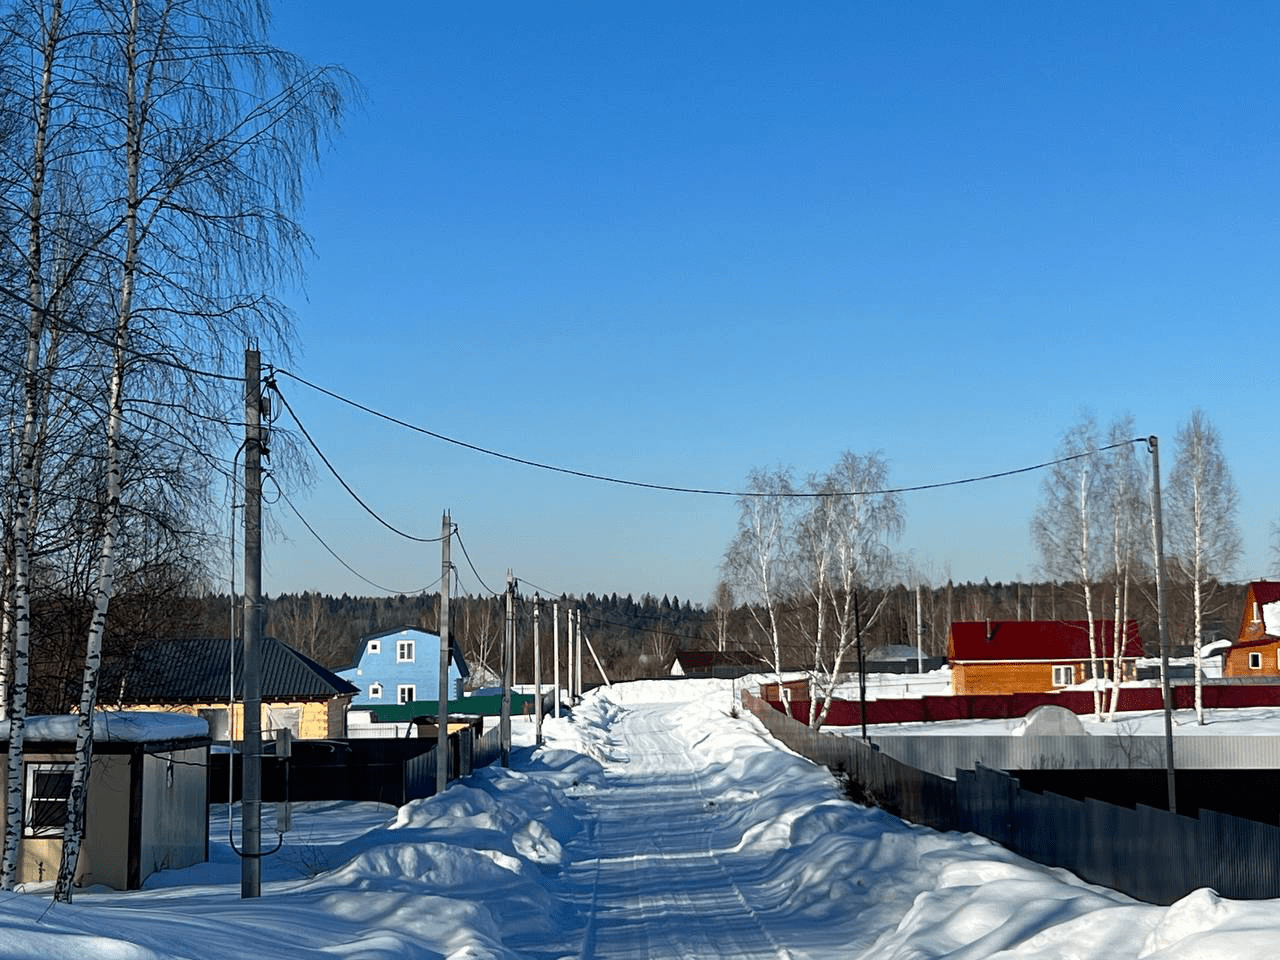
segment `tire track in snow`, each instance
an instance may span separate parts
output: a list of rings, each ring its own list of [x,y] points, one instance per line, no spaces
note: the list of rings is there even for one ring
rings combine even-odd
[[[608,749],[601,752],[605,765],[605,785],[592,796],[580,797],[592,811],[588,827],[565,851],[572,862],[565,875],[568,897],[579,901],[586,918],[578,957],[614,960],[657,960],[661,958],[731,957],[741,960],[792,960],[794,954],[769,925],[769,911],[779,897],[765,887],[768,878],[757,858],[754,872],[739,873],[735,867],[751,859],[737,854],[727,863],[714,847],[714,838],[728,832],[726,809],[709,801],[702,781],[709,775],[698,767],[687,747],[669,726],[669,711],[635,707],[615,716],[609,730]]]

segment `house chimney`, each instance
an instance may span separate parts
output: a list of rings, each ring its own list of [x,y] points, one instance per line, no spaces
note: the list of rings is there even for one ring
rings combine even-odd
[[[990,643],[993,637],[993,632],[989,616],[986,620],[986,638],[988,643]]]

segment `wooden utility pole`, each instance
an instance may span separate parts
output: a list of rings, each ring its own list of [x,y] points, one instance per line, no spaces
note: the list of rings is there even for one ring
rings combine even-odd
[[[504,632],[504,640],[502,662],[502,693],[500,719],[500,736],[501,766],[510,767],[511,737],[511,701],[514,667],[514,599],[515,581],[512,573],[509,569],[507,576],[506,609],[506,628]]]
[[[542,746],[542,707],[541,690],[542,680],[539,629],[540,607],[540,597],[535,592],[533,614],[533,644],[534,666],[535,704],[535,745]]]
[[[442,518],[442,555],[441,602],[438,627],[440,641],[437,710],[436,781],[436,795],[443,793],[447,786],[450,755],[448,735],[448,719],[450,647],[449,590],[452,569],[450,555],[452,529],[451,514],[446,509]]]
[[[1169,672],[1169,634],[1165,598],[1165,575],[1158,439],[1155,435],[1148,437],[1148,446],[1152,461],[1152,511],[1159,633],[1160,639],[1162,689],[1164,706],[1168,805],[1171,812],[1177,813],[1172,718],[1172,702]]]
[[[262,402],[259,353],[255,350],[245,350],[245,452],[244,577],[245,583],[242,649],[243,722],[242,763],[242,833],[241,848],[242,898],[260,897],[261,873],[261,692],[259,663],[262,616],[261,460],[263,451],[261,431]]]

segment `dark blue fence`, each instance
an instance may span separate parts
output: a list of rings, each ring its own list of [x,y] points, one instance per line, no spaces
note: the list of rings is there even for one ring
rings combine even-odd
[[[1204,810],[1194,819],[1140,804],[1131,808],[1087,798],[1080,800],[1022,789],[1017,778],[993,769],[958,770],[954,780],[916,769],[887,756],[857,738],[818,733],[774,709],[767,703],[744,691],[743,702],[777,738],[798,753],[845,774],[864,800],[907,820],[940,829],[978,833],[1027,858],[1046,865],[1066,868],[1088,882],[1100,884],[1152,903],[1168,904],[1203,886],[1235,900],[1280,898],[1280,826]]]

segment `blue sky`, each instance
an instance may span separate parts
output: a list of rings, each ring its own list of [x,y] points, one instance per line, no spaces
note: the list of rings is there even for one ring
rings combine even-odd
[[[274,41],[316,62],[345,65],[366,90],[310,188],[305,222],[316,243],[306,290],[290,295],[299,317],[300,355],[286,367],[327,388],[437,432],[525,458],[595,473],[678,486],[739,489],[751,467],[789,465],[801,476],[830,468],[843,450],[884,452],[895,484],[914,485],[1016,468],[1052,458],[1062,433],[1088,409],[1103,423],[1132,412],[1140,434],[1158,434],[1167,478],[1177,428],[1198,405],[1219,430],[1240,492],[1244,579],[1271,571],[1270,524],[1278,518],[1273,338],[1280,215],[1277,190],[1280,7],[1259,3],[496,2],[343,4],[312,0],[277,4]],[[398,527],[432,537],[449,508],[480,576],[460,560],[463,590],[500,589],[506,570],[543,589],[709,597],[737,518],[733,501],[608,486],[501,462],[375,421],[282,378],[287,397],[322,448],[361,496]],[[1029,578],[1037,569],[1027,525],[1041,494],[1036,474],[908,498],[905,546],[934,581]],[[408,592],[439,576],[439,547],[403,542],[377,525],[325,474],[292,501],[345,561],[378,584]],[[272,509],[286,535],[266,547],[265,589],[377,593],[334,562],[280,503]]]

